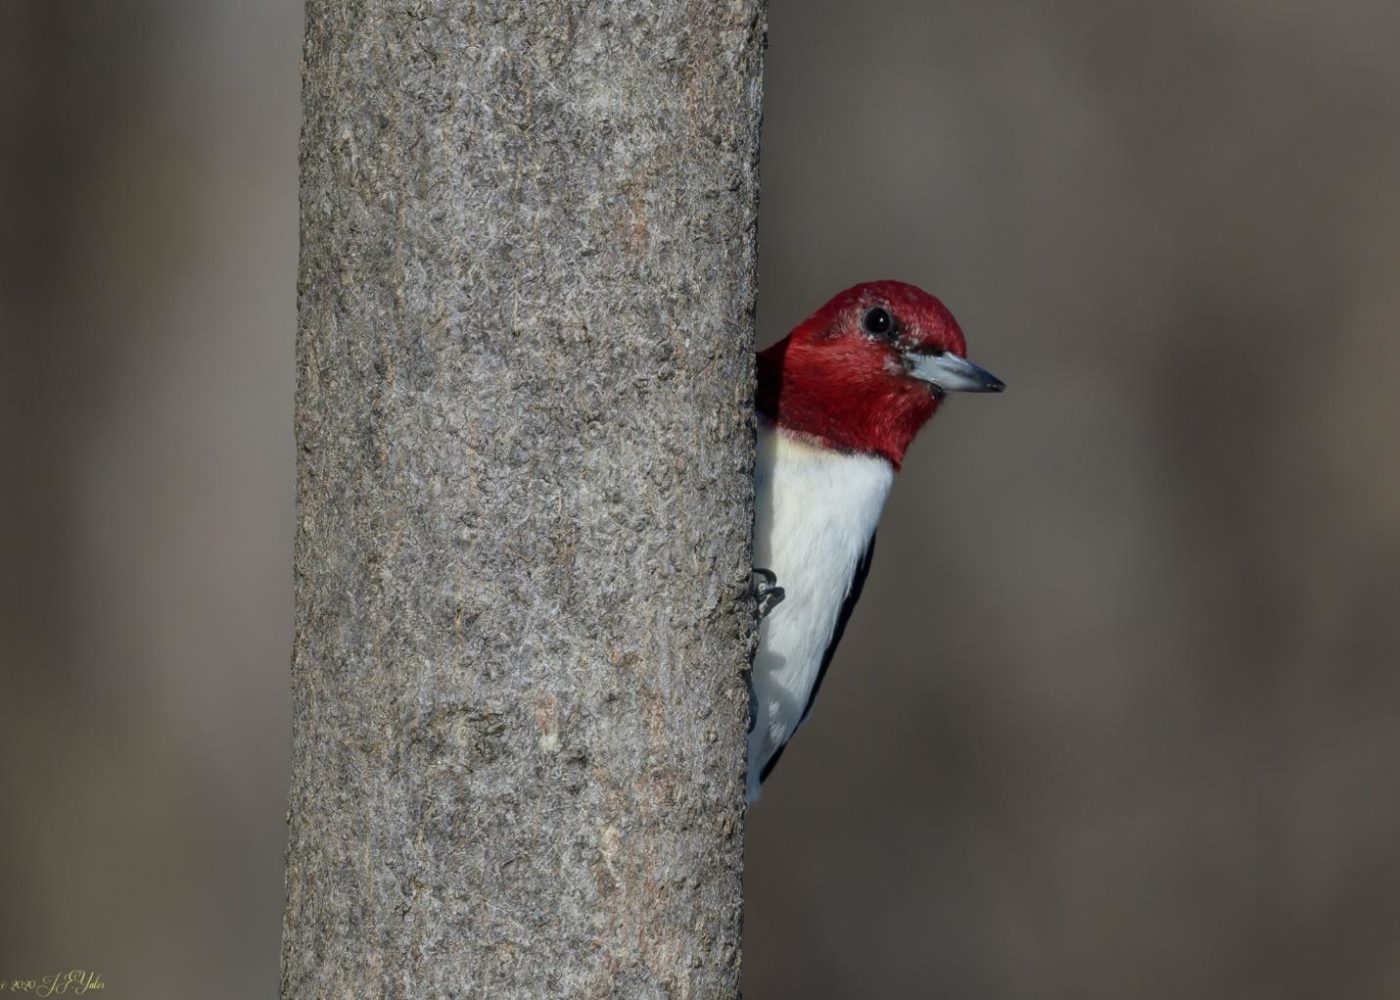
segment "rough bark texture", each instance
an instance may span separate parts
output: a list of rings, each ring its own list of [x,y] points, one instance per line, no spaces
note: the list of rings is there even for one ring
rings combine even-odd
[[[629,0],[625,3],[311,0],[306,23],[297,407],[299,525],[296,543],[295,727],[283,965],[283,997],[724,997],[738,993],[746,668],[753,638],[750,585],[752,332],[763,0]]]

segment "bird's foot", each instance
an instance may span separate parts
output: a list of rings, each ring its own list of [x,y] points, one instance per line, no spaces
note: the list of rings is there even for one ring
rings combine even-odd
[[[754,568],[753,575],[757,578],[754,591],[758,610],[758,616],[761,620],[774,610],[785,598],[785,589],[777,585],[777,577],[773,571],[762,568]]]

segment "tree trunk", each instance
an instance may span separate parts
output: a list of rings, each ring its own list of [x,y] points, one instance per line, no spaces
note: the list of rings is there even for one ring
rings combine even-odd
[[[750,563],[756,176],[764,0],[632,0],[610,3],[441,0],[309,0],[304,60],[297,408],[299,522],[296,541],[295,724],[282,997],[726,997],[738,993],[746,669],[753,641]]]

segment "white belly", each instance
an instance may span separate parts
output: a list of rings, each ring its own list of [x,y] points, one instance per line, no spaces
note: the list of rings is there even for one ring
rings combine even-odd
[[[874,531],[894,476],[893,467],[883,458],[839,453],[813,446],[774,429],[768,421],[760,417],[755,478],[755,566],[772,570],[786,597],[760,624],[760,643],[753,667],[754,726],[749,738],[748,798],[756,799],[763,767],[792,735],[801,720],[856,569]]]

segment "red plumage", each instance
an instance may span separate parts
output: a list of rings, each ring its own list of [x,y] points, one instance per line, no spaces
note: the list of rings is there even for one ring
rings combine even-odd
[[[840,292],[782,340],[758,354],[758,410],[784,430],[835,450],[883,456],[897,469],[919,429],[935,413],[942,397],[928,383],[910,375],[901,357],[907,351],[965,356],[966,341],[954,316],[937,298],[906,282],[883,280],[859,284]],[[894,320],[887,336],[874,336],[862,326],[871,309],[886,309]]]

